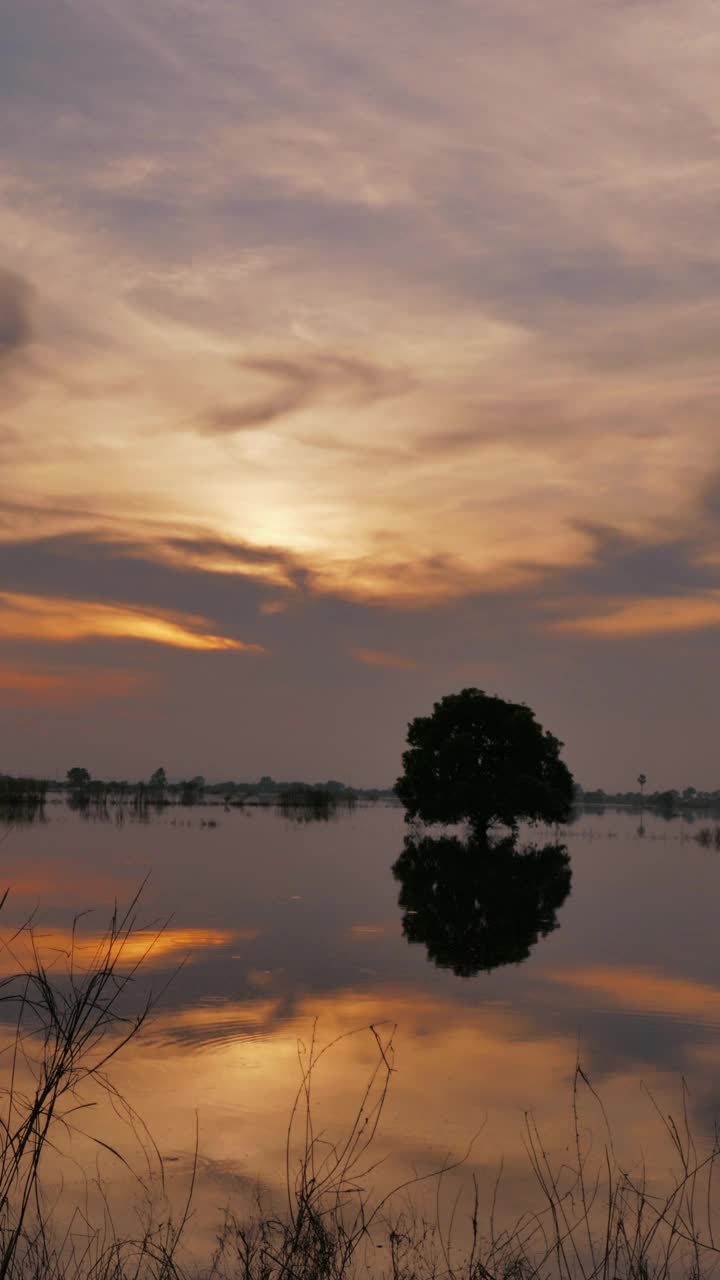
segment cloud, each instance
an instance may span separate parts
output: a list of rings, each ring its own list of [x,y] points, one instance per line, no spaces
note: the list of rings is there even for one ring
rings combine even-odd
[[[76,708],[108,699],[125,698],[146,693],[149,679],[145,672],[130,669],[94,668],[89,669],[20,667],[0,666],[0,704],[9,705],[68,706]]]
[[[409,386],[409,379],[398,373],[346,355],[328,353],[294,358],[273,356],[245,358],[237,362],[244,375],[250,375],[249,382],[270,383],[271,390],[254,398],[251,390],[247,401],[209,410],[199,425],[203,431],[231,432],[255,429],[265,426],[318,402],[327,401],[363,404],[397,395]]]
[[[700,498],[703,513],[707,516],[716,524],[720,524],[720,474],[715,470],[702,486]]]
[[[720,626],[720,590],[691,596],[642,597],[628,602],[606,602],[600,612],[591,611],[578,617],[565,619],[549,624],[549,629],[566,634],[578,634],[595,637],[626,638],[697,631]]]
[[[359,647],[353,647],[351,651],[351,655],[355,661],[368,666],[385,668],[395,670],[408,670],[417,668],[418,663],[410,658],[399,655],[378,650]]]
[[[560,572],[568,592],[586,592],[602,598],[608,596],[648,596],[696,594],[720,584],[720,575],[707,558],[708,545],[714,540],[705,527],[703,519],[688,531],[682,522],[677,530],[673,532],[671,517],[658,519],[656,528],[643,536],[633,536],[616,527],[579,521],[576,527],[586,536],[588,553],[583,564],[568,567]]]
[[[292,600],[326,596],[413,609],[483,593],[511,594],[529,588],[543,576],[536,565],[519,563],[479,566],[450,555],[425,555],[409,541],[399,548],[392,535],[375,538],[372,552],[348,559],[337,554],[329,559],[319,552],[291,553],[281,547],[257,546],[217,534],[171,533],[165,524],[127,523],[124,535],[117,524],[105,529],[90,525],[87,531],[43,537],[12,538],[12,530],[33,523],[62,523],[63,513],[11,506],[0,500],[0,531],[5,517],[8,531],[0,540],[0,573],[6,586],[19,590],[32,586],[42,594],[86,592],[101,599],[129,598],[138,603],[161,604],[169,594],[171,604],[186,609],[188,597],[227,601],[227,590],[221,579],[233,577],[249,603],[268,617],[270,610],[262,607],[265,591],[272,590],[273,612],[279,612],[278,601],[286,607]]]
[[[26,281],[15,272],[0,269],[0,364],[15,355],[29,344],[32,338],[31,305],[32,292]]]
[[[118,553],[183,568],[195,568],[209,574],[230,574],[268,584],[293,590],[302,585],[307,575],[300,562],[281,549],[264,548],[216,536],[198,537],[186,536],[164,537],[160,536],[142,543],[115,546]]]
[[[286,612],[288,607],[288,601],[280,599],[263,601],[259,607],[259,612],[261,616],[273,616]]]
[[[123,539],[115,529],[15,540],[0,537],[0,579],[8,590],[24,594],[78,598],[111,604],[121,600],[142,611],[165,610],[222,617],[236,625],[255,618],[265,599],[288,602],[301,592],[306,576],[304,568],[282,553],[216,537],[171,535],[162,527],[151,530],[127,530]],[[20,524],[27,513],[8,513],[8,533],[13,524]],[[231,593],[228,589],[228,576],[234,579]],[[3,513],[0,500],[0,530]]]
[[[0,592],[0,639],[25,639],[37,642],[71,642],[93,637],[141,640],[176,647],[201,651],[223,650],[264,653],[262,646],[244,643],[226,636],[218,636],[207,632],[207,619],[180,614],[174,615],[164,611],[149,612],[125,605]]]
[[[717,626],[720,621],[720,559],[714,549],[714,535],[702,526],[688,534],[682,529],[672,538],[661,525],[655,536],[633,537],[615,528],[580,522],[578,526],[588,538],[588,551],[584,563],[548,572],[535,602],[538,619],[549,612],[556,616],[541,624],[549,633],[631,639],[636,636],[693,633]]]
[[[353,561],[322,561],[308,568],[309,581],[317,594],[326,594],[361,603],[380,604],[399,609],[420,609],[440,606],[457,599],[488,594],[513,594],[536,582],[540,574],[537,566],[518,564],[476,566],[452,555],[413,555],[411,547],[395,550],[392,546],[384,551],[379,546],[376,554],[363,556]]]
[[[200,537],[157,538],[125,547],[116,546],[116,553],[129,555],[148,562],[201,571],[204,575],[230,575],[263,585],[286,588],[289,594],[282,600],[259,606],[262,614],[281,612],[298,592],[304,599],[326,596],[409,609],[440,605],[450,600],[481,594],[513,594],[536,583],[543,574],[537,565],[527,564],[474,565],[461,557],[449,554],[426,555],[411,545],[399,546],[392,536],[375,538],[372,552],[351,558],[308,551],[290,554],[279,548],[256,548],[224,537]]]
[[[147,617],[200,617],[203,625],[179,622],[190,635],[241,636],[293,652],[292,681],[320,696],[362,635],[378,654],[416,654],[429,695],[462,664],[507,663],[507,680],[546,694],[548,657],[590,652],[610,665],[622,647],[587,645],[579,629],[592,624],[616,635],[656,634],[671,606],[675,639],[701,636],[714,606],[719,538],[711,489],[717,454],[717,377],[716,18],[714,0],[689,0],[685,6],[595,3],[580,26],[572,0],[386,5],[207,0],[204,8],[138,0],[9,0],[0,55],[4,155],[0,184],[0,239],[9,249],[0,285],[0,373],[16,385],[0,431],[0,581],[6,593],[123,605]],[[332,738],[335,700],[326,699],[322,726]]]

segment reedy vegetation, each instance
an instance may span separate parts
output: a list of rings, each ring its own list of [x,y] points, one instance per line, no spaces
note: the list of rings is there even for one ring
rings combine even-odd
[[[526,1118],[525,1141],[541,1204],[506,1230],[497,1226],[499,1175],[485,1221],[481,1221],[478,1179],[468,1173],[470,1212],[440,1209],[448,1173],[467,1162],[473,1143],[461,1158],[386,1194],[373,1193],[374,1147],[394,1069],[393,1030],[375,1025],[350,1034],[372,1036],[376,1062],[344,1135],[335,1141],[315,1129],[313,1098],[317,1069],[337,1042],[320,1047],[314,1029],[308,1046],[299,1045],[300,1085],[287,1129],[286,1208],[267,1211],[261,1195],[250,1218],[228,1211],[219,1229],[216,1251],[202,1266],[182,1248],[191,1209],[196,1161],[187,1197],[176,1219],[157,1210],[146,1192],[139,1231],[131,1237],[115,1230],[108,1190],[97,1222],[80,1206],[70,1215],[47,1197],[43,1176],[44,1157],[63,1133],[72,1133],[90,1086],[100,1086],[117,1112],[121,1108],[136,1134],[142,1122],[115,1089],[107,1071],[113,1059],[141,1029],[150,1011],[149,999],[131,1013],[134,985],[143,959],[127,962],[137,899],[125,913],[115,912],[104,939],[87,963],[75,938],[64,973],[47,967],[29,926],[31,964],[21,964],[18,946],[17,976],[3,980],[0,998],[14,1012],[14,1032],[4,1052],[0,1161],[0,1280],[347,1280],[352,1276],[383,1276],[398,1280],[572,1280],[661,1280],[710,1274],[720,1251],[713,1233],[716,1216],[712,1176],[720,1154],[717,1137],[702,1154],[692,1140],[685,1089],[680,1124],[656,1112],[670,1142],[676,1170],[663,1190],[641,1166],[637,1173],[619,1163],[602,1105],[579,1063],[573,1087],[574,1152],[571,1160],[553,1165],[531,1113]],[[413,1186],[429,1180],[436,1185],[436,1214],[430,1223],[413,1206]],[[596,1156],[584,1135],[580,1105],[591,1100],[603,1131]],[[163,1182],[162,1160],[146,1131],[147,1150]]]

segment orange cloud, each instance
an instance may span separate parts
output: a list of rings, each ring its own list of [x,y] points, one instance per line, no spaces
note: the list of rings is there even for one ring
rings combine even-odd
[[[263,616],[273,616],[285,612],[288,607],[287,602],[279,599],[266,601],[261,604],[259,608],[259,613]]]
[[[119,669],[103,669],[80,671],[0,668],[0,703],[11,703],[55,705],[86,703],[108,698],[126,697],[145,688],[148,679],[145,673]]]
[[[398,670],[405,670],[414,669],[419,665],[413,659],[386,652],[363,648],[353,648],[350,653],[354,660],[365,665]]]
[[[206,546],[193,544],[187,540],[179,540],[175,543],[157,542],[139,546],[134,553],[140,557],[147,556],[155,561],[173,566],[198,569],[205,572],[240,576],[255,579],[277,587],[294,588],[295,584],[281,556],[274,560],[270,558],[256,559],[231,545],[225,546],[219,541]]]
[[[96,637],[139,639],[171,646],[196,650],[229,650],[262,653],[268,652],[260,646],[209,633],[206,629],[209,625],[208,620],[202,617],[158,610],[146,611],[127,605],[114,605],[61,598],[25,595],[14,593],[0,593],[0,637],[49,641],[73,641]]]
[[[306,567],[312,587],[319,594],[336,594],[346,599],[362,602],[383,603],[399,609],[428,605],[438,605],[479,592],[505,595],[535,585],[541,577],[540,569],[516,564],[481,562],[471,564],[454,557],[428,556],[422,559],[400,546],[397,554],[390,557],[380,553],[353,559],[341,560],[318,557],[308,559]]]
[[[615,605],[606,611],[552,623],[549,629],[561,632],[613,637],[622,637],[694,631],[720,625],[720,591],[710,590],[695,596],[667,597],[649,597]]]

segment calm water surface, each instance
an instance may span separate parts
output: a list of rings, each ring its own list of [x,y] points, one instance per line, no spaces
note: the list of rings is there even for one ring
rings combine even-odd
[[[346,1127],[377,1054],[369,1023],[394,1039],[396,1069],[376,1146],[384,1162],[373,1178],[383,1186],[432,1170],[478,1135],[468,1161],[488,1195],[502,1159],[504,1204],[511,1217],[531,1193],[523,1136],[525,1114],[532,1110],[549,1150],[562,1154],[570,1136],[573,1073],[578,1054],[610,1117],[616,1143],[634,1157],[667,1166],[669,1150],[648,1093],[664,1112],[680,1110],[682,1077],[688,1084],[693,1127],[701,1142],[719,1112],[720,980],[717,945],[720,854],[693,841],[694,824],[646,816],[640,837],[637,813],[582,814],[561,836],[571,855],[572,886],[542,885],[536,921],[527,903],[513,916],[513,892],[499,929],[497,900],[481,903],[484,958],[496,967],[462,977],[469,940],[468,893],[462,884],[401,886],[391,872],[406,835],[401,811],[392,807],[359,808],[328,823],[294,823],[270,811],[170,810],[145,823],[91,823],[61,806],[48,806],[46,824],[13,829],[0,847],[0,881],[12,890],[3,914],[4,936],[33,910],[47,946],[66,949],[74,915],[89,908],[80,928],[101,931],[116,898],[127,902],[147,875],[139,913],[146,928],[171,918],[146,964],[161,995],[150,1024],[117,1062],[113,1078],[147,1122],[179,1188],[187,1174],[198,1128],[200,1174],[196,1226],[200,1234],[220,1205],[260,1182],[271,1190],[284,1184],[286,1124],[299,1079],[298,1042],[308,1043],[315,1019],[320,1043],[354,1030],[325,1056],[315,1084],[316,1124],[335,1137]],[[582,1128],[603,1146],[602,1118],[590,1096],[582,1100]],[[99,1111],[85,1126],[121,1143],[122,1121]],[[404,931],[428,939],[445,966],[435,964],[424,941],[408,942]],[[77,1139],[74,1157],[95,1160]],[[402,889],[408,916],[397,904]]]

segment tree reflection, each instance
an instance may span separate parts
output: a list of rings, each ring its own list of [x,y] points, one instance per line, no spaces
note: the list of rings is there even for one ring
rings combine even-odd
[[[403,912],[403,933],[409,943],[423,943],[435,965],[465,977],[506,964],[524,962],[537,941],[557,928],[557,912],[570,893],[571,869],[567,847],[556,844],[518,849],[511,836],[494,844],[475,841],[464,842],[455,836],[408,838],[392,872],[400,884],[399,904]]]

